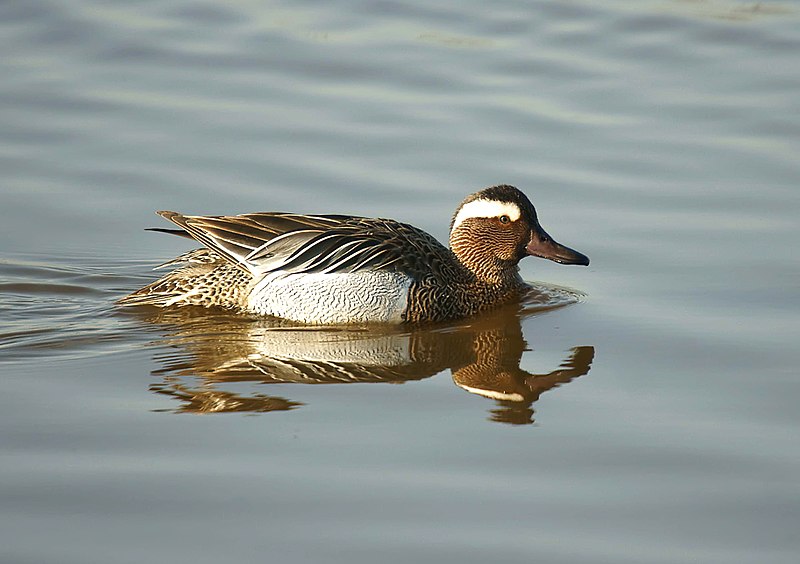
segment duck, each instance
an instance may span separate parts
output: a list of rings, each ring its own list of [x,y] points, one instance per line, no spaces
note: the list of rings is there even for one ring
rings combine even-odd
[[[450,222],[449,249],[428,233],[409,224],[390,219],[342,215],[307,215],[283,212],[264,212],[225,216],[192,216],[170,211],[155,212],[179,227],[151,229],[190,238],[203,245],[155,268],[175,267],[161,278],[118,300],[120,306],[191,306],[218,307],[310,325],[441,322],[470,317],[518,298],[529,287],[521,278],[518,263],[528,255],[570,265],[589,265],[589,257],[555,241],[540,225],[535,207],[523,192],[512,186],[504,184],[483,189],[466,197],[457,208]]]

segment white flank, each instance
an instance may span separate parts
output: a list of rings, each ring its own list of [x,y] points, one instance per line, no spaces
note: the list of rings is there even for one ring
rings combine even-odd
[[[348,273],[302,273],[288,274],[280,271],[265,276],[253,289],[248,298],[248,309],[260,314],[273,316],[309,324],[341,324],[375,322],[400,322],[407,306],[408,292],[412,282],[411,278],[402,273],[382,271],[363,271]]]
[[[491,218],[500,217],[504,215],[508,216],[511,221],[516,221],[521,217],[521,212],[518,206],[514,203],[504,202],[493,200],[478,199],[468,203],[461,207],[456,216],[454,221],[452,230],[454,230],[464,221],[471,218]]]

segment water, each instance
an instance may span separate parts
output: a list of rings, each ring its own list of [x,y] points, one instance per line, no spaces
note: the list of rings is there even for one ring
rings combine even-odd
[[[250,562],[750,562],[795,563],[800,555],[800,449],[797,442],[799,294],[800,8],[790,2],[689,1],[492,3],[292,2],[58,2],[31,0],[0,5],[0,383],[0,561],[5,563]],[[155,278],[150,268],[189,248],[184,240],[142,230],[163,224],[154,209],[209,214],[280,210],[389,216],[418,225],[444,241],[451,213],[466,193],[501,181],[517,185],[531,197],[549,234],[592,258],[590,268],[567,267],[528,258],[521,273],[550,293],[479,318],[429,329],[303,331],[220,312],[119,312],[112,301]]]

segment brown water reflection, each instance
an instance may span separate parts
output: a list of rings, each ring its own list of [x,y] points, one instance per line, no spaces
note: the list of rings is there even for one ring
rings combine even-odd
[[[469,392],[494,400],[497,404],[491,411],[492,421],[514,424],[531,424],[534,420],[533,404],[542,393],[588,373],[594,356],[594,347],[578,345],[566,355],[562,363],[551,372],[533,374],[519,367],[523,352],[529,350],[520,325],[523,318],[574,302],[575,295],[561,289],[548,288],[535,290],[520,304],[513,304],[477,318],[449,324],[423,327],[382,327],[312,328],[295,326],[279,320],[247,317],[202,309],[144,310],[145,321],[164,326],[166,343],[174,350],[157,358],[163,367],[153,372],[162,379],[150,389],[176,399],[181,405],[169,411],[180,413],[266,412],[291,410],[304,404],[286,398],[258,393],[241,394],[222,388],[233,383],[291,384],[400,383],[428,378],[449,368],[456,385]]]

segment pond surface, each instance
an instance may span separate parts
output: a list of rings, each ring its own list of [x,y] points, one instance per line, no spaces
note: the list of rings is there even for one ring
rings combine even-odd
[[[800,554],[799,360],[800,304],[800,9],[796,3],[721,0],[485,2],[141,2],[28,0],[0,5],[0,452],[0,561],[5,563],[310,562],[796,563]],[[479,318],[431,327],[300,329],[272,321],[208,310],[119,310],[113,301],[157,277],[151,268],[191,248],[191,242],[143,229],[168,226],[152,211],[170,208],[188,214],[226,214],[275,210],[391,217],[414,224],[445,240],[451,215],[465,194],[498,183],[514,184],[530,195],[549,234],[593,259],[586,269],[526,258],[520,269],[539,291]]]

